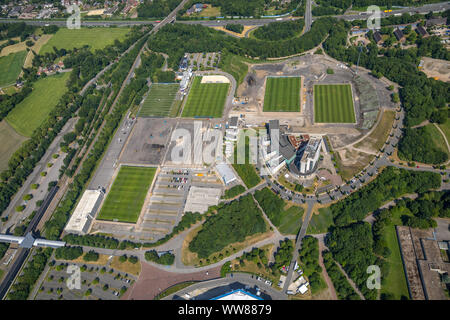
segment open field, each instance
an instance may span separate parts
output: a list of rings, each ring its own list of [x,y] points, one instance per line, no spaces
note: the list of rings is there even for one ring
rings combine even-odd
[[[218,118],[222,117],[224,106],[227,96],[230,83],[201,83],[202,77],[195,77],[182,113],[182,117],[212,117]]]
[[[314,85],[314,118],[316,123],[355,123],[355,114],[351,89],[350,84],[344,84],[338,85],[332,84],[334,85]]]
[[[318,211],[318,215],[317,213],[313,213],[311,217],[311,219],[308,226],[307,234],[318,234],[325,233],[327,232],[329,227],[333,225],[333,220],[331,211],[328,206],[323,208],[319,208]]]
[[[150,186],[153,180],[156,168],[150,167],[140,167],[122,166],[109,192],[98,216],[98,220],[109,220],[134,223],[137,221],[147,193]]]
[[[36,81],[34,84],[32,93],[28,96],[11,111],[6,118],[6,121],[20,134],[27,137],[30,137],[35,129],[39,127],[51,111],[57,104],[62,95],[67,91],[66,82],[69,77],[70,73],[63,73],[61,74],[55,75]]]
[[[150,86],[150,91],[143,104],[138,114],[139,117],[166,117],[173,112],[171,112],[175,97],[177,92],[179,88],[179,84],[161,84],[155,83]]]
[[[356,148],[373,152],[378,152],[384,145],[389,135],[390,130],[394,122],[395,116],[395,111],[387,110],[383,112],[382,117],[376,128],[363,140],[355,145]]]
[[[448,142],[450,143],[450,121],[447,120],[445,124],[439,124],[439,126],[446,136]]]
[[[425,126],[426,130],[430,133],[431,139],[436,147],[449,155],[450,159],[450,155],[446,144],[444,139],[442,135],[439,131],[434,125],[435,124],[429,124]]]
[[[398,241],[396,231],[394,225],[387,225],[384,230],[387,246],[391,251],[391,255],[387,258],[390,268],[384,284],[382,284],[381,289],[381,293],[390,293],[394,295],[394,299],[398,300],[402,298],[402,296],[409,298],[409,294],[405,275]]]
[[[112,258],[110,265],[110,267],[116,270],[124,272],[128,274],[132,274],[138,276],[141,270],[141,265],[140,261],[134,264],[128,261],[122,262],[120,262],[119,257],[120,256],[116,256]]]
[[[33,51],[39,54],[41,49],[49,40],[53,35],[54,34],[44,34],[40,36],[40,37],[34,44],[31,48],[32,50],[29,51],[24,64],[24,67],[27,68],[31,67],[34,56],[35,55],[31,52]]]
[[[194,17],[213,17],[220,16],[220,7],[214,7],[210,4],[207,4],[207,7],[202,10],[202,11],[197,13],[193,13],[190,15],[185,14],[182,16],[187,17],[187,16]]]
[[[250,163],[250,155],[249,138],[242,135],[238,138],[241,139],[245,138],[245,164],[238,164],[237,151],[237,146],[235,149],[234,161],[232,165],[235,170],[244,183],[249,189],[259,184],[261,180],[260,176],[257,173],[254,164]]]
[[[14,84],[20,73],[24,64],[25,58],[27,54],[27,51],[21,51],[16,53],[12,53],[7,56],[0,57],[0,71],[1,69],[0,78],[0,88],[8,85]]]
[[[300,112],[300,101],[301,79],[300,77],[267,77],[266,82],[263,111],[266,112]]]
[[[26,139],[26,138],[16,133],[16,131],[4,120],[0,122],[0,141],[2,142],[0,145],[0,172],[8,168],[8,162],[11,156],[20,146]]]
[[[292,206],[282,211],[282,217],[280,223],[278,227],[279,231],[283,234],[296,235],[299,231],[302,225],[302,219],[304,211],[303,207],[297,206]]]
[[[126,28],[105,28],[91,28],[71,29],[61,28],[56,33],[42,48],[40,54],[44,54],[48,52],[53,52],[53,47],[60,49],[64,48],[68,50],[75,48],[79,48],[85,45],[89,46],[91,50],[102,49],[108,45],[113,44],[116,39],[123,40],[130,29]]]

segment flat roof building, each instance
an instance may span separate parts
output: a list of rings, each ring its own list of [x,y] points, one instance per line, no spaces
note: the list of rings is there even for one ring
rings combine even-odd
[[[322,139],[320,138],[311,138],[309,141],[301,158],[299,167],[300,173],[304,174],[308,174],[312,172],[314,169],[316,165],[320,155],[320,149],[322,141]]]
[[[249,300],[247,301],[264,300],[259,296],[257,296],[250,293],[246,291],[241,289],[238,289],[211,299],[212,300],[235,300],[240,301]]]
[[[216,170],[220,176],[225,185],[228,185],[234,181],[238,180],[237,179],[237,178],[230,166],[226,163],[220,163],[216,165]]]
[[[210,188],[191,186],[188,195],[184,209],[184,212],[196,212],[203,213],[207,211],[210,206],[218,205],[222,191],[218,188]]]
[[[65,232],[70,233],[86,234],[88,231],[94,219],[96,214],[99,209],[104,196],[103,192],[99,190],[86,190],[83,195],[71,217],[64,230]]]

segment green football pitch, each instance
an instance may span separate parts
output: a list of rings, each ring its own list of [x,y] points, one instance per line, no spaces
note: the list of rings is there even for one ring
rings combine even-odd
[[[267,77],[266,82],[263,111],[266,112],[300,112],[300,99],[301,81],[301,77]]]
[[[182,113],[182,117],[205,117],[218,118],[222,117],[224,106],[227,96],[229,85],[229,83],[207,83],[201,84],[202,77],[195,77]]]
[[[124,222],[135,223],[138,218],[145,200],[148,190],[153,180],[156,168],[150,167],[143,167],[121,166],[118,174],[109,192],[98,216],[98,220],[110,220]]]
[[[314,85],[314,107],[315,123],[355,123],[355,114],[351,89],[350,84],[334,84],[332,85]]]
[[[167,117],[171,112],[176,94],[179,88],[179,84],[161,84],[155,83],[151,85],[149,93],[144,102],[139,112],[138,117]]]

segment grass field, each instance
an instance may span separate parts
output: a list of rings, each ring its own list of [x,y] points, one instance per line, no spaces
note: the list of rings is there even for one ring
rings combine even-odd
[[[281,213],[282,217],[280,223],[278,227],[279,231],[283,234],[290,235],[297,235],[302,225],[302,219],[304,211],[303,207],[296,206],[292,206],[286,209]]]
[[[150,186],[153,180],[156,168],[148,167],[140,167],[122,166],[109,192],[98,216],[98,219],[103,220],[110,220],[134,223],[137,221],[147,193]]]
[[[20,135],[4,120],[0,122],[0,141],[2,142],[0,145],[0,172],[8,168],[8,162],[12,154],[19,148],[22,143],[26,138]]]
[[[391,255],[387,259],[390,266],[389,272],[386,278],[385,282],[381,287],[381,293],[391,293],[394,295],[394,299],[399,300],[403,296],[409,298],[409,294],[405,275],[399,246],[397,238],[396,230],[394,225],[389,225],[385,227],[384,235],[385,234],[387,246],[391,251]]]
[[[149,93],[140,110],[138,114],[139,117],[165,117],[169,116],[174,105],[174,100],[177,92],[179,88],[179,84],[158,84],[156,83],[151,85]]]
[[[445,124],[439,124],[439,126],[446,136],[448,142],[450,143],[450,121],[447,120]]]
[[[202,77],[195,77],[182,113],[182,117],[207,117],[218,118],[222,117],[225,102],[230,84],[228,83],[209,83],[201,84]]]
[[[263,111],[266,112],[300,112],[300,101],[301,79],[300,77],[267,77],[266,82]]]
[[[429,124],[425,126],[426,130],[430,133],[433,143],[436,147],[446,153],[450,156],[447,146],[443,137],[439,130],[433,125],[435,124]],[[443,129],[444,133],[445,135],[445,131]]]
[[[333,225],[333,220],[331,211],[328,206],[327,208],[322,208],[318,209],[319,214],[312,214],[311,219],[308,226],[307,234],[318,234],[325,233],[327,232],[329,227]]]
[[[9,54],[8,56],[0,57],[0,88],[11,84],[14,84],[20,73],[24,64],[25,59],[28,51],[19,51],[21,52],[13,53]]]
[[[314,85],[314,117],[316,123],[355,123],[355,111],[354,111],[352,94],[350,84],[344,84],[336,85]]]
[[[69,50],[87,45],[92,49],[90,50],[102,49],[108,45],[113,44],[116,39],[123,40],[130,29],[128,28],[102,28],[89,28],[73,29],[61,28],[56,33],[42,48],[40,54],[44,54],[48,52],[53,52],[53,47],[60,49],[64,48]]]
[[[245,137],[244,135],[240,135],[239,139],[245,139],[245,164],[238,164],[237,151],[237,143],[235,146],[234,162],[232,165],[235,170],[244,183],[249,189],[259,184],[261,180],[260,176],[256,172],[254,164],[250,163],[250,154],[249,141],[249,137]]]
[[[69,77],[70,73],[63,73],[38,80],[34,83],[32,93],[28,96],[11,111],[6,118],[6,121],[20,134],[27,137],[30,137],[35,129],[38,128],[58,102],[62,95],[67,91],[66,82]]]
[[[238,86],[244,81],[245,77],[248,72],[248,65],[242,61],[242,58],[236,55],[229,53],[227,53],[222,55],[220,64],[220,68],[224,71],[230,74],[234,77],[236,81]]]

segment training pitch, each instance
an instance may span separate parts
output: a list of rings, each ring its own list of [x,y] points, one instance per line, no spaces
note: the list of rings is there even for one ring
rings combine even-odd
[[[301,81],[301,77],[267,77],[266,82],[263,111],[266,112],[300,112],[300,99]]]
[[[218,118],[222,117],[224,106],[227,96],[229,85],[229,83],[201,83],[202,77],[195,77],[183,110],[182,116],[191,118],[194,117],[205,117]]]
[[[331,85],[314,85],[314,107],[315,123],[355,123],[355,114],[352,95],[351,86],[348,84],[335,84]]]
[[[169,116],[171,110],[174,104],[174,100],[177,92],[179,88],[179,84],[161,84],[155,83],[151,85],[149,93],[145,100],[143,105],[140,110],[138,116],[141,117],[165,117]]]
[[[156,168],[150,167],[143,167],[121,166],[118,174],[109,192],[98,216],[98,220],[110,220],[124,222],[134,223],[137,221],[147,193],[150,186],[153,180]]]

